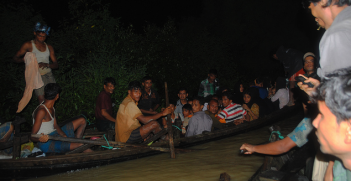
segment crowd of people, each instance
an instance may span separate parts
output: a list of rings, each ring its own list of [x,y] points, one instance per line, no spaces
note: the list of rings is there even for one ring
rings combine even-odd
[[[303,52],[282,46],[278,48],[272,56],[283,64],[286,72],[286,77],[279,77],[273,81],[268,77],[258,77],[250,82],[237,82],[232,90],[220,85],[216,69],[208,70],[207,78],[200,82],[198,94],[190,97],[187,87],[179,88],[177,95],[170,95],[169,107],[161,108],[161,97],[154,88],[151,76],[146,76],[140,81],[130,81],[127,91],[128,95],[119,106],[117,113],[113,113],[113,106],[111,98],[116,83],[113,77],[105,78],[103,89],[97,97],[95,110],[96,126],[99,131],[115,130],[115,141],[127,143],[140,143],[168,127],[167,121],[174,123],[180,119],[182,136],[187,137],[220,130],[228,126],[233,126],[256,120],[277,110],[300,103],[297,99],[299,96],[305,109],[305,117],[294,130],[283,139],[272,143],[261,145],[243,144],[240,149],[245,150],[245,154],[259,153],[264,154],[278,155],[286,152],[295,147],[301,147],[309,141],[307,137],[315,128],[320,146],[320,153],[336,156],[326,161],[315,158],[315,163],[322,163],[322,167],[314,170],[312,180],[351,180],[351,174],[351,80],[351,50],[351,0],[305,0],[305,7],[310,9],[312,14],[319,25],[327,30],[320,41],[320,61],[313,52]],[[51,70],[58,67],[53,47],[44,42],[50,28],[39,23],[34,28],[35,39],[25,43],[14,57],[15,62],[24,62],[29,64],[34,61],[39,64],[30,66],[32,75],[26,74],[26,81],[31,83],[28,91],[35,90],[40,104],[33,112],[33,123],[32,134],[43,134],[39,139],[31,138],[43,152],[53,152],[60,153],[75,149],[83,144],[48,140],[48,135],[82,138],[86,125],[85,117],[80,117],[59,128],[57,123],[54,105],[59,98],[61,89],[52,75]],[[7,141],[10,137],[13,127],[7,123],[0,127],[1,141]],[[315,115],[307,108],[311,105],[317,105],[319,111]],[[159,139],[167,140],[169,136],[165,135]],[[35,81],[30,76],[41,77]],[[30,53],[34,54],[37,58],[33,58]],[[92,152],[88,148],[85,152]]]

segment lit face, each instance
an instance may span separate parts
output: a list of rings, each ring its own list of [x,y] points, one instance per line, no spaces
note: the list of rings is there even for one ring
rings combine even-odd
[[[349,127],[349,121],[342,121],[339,125],[337,122],[337,118],[330,110],[323,101],[318,101],[318,107],[320,112],[313,122],[313,126],[317,129],[316,133],[318,140],[320,144],[320,148],[323,153],[331,154],[335,156],[339,156],[350,152],[351,148],[350,144],[345,143],[346,139],[347,128]]]
[[[243,92],[244,91],[244,87],[243,84],[240,84],[240,92]]]
[[[176,107],[174,104],[169,104],[169,106],[172,112],[174,112],[174,111]]]
[[[198,100],[193,100],[192,110],[194,114],[195,113],[201,111],[203,108],[203,104],[202,106]]]
[[[188,95],[188,94],[185,90],[181,90],[180,92],[179,90],[178,96],[180,100],[186,100],[186,99]]]
[[[141,90],[139,89],[136,90],[134,89],[130,90],[128,90],[128,93],[131,98],[136,102],[138,102],[140,100],[141,94]]]
[[[323,7],[324,4],[326,4],[326,0],[323,0],[319,2],[315,5],[312,3],[310,4],[309,9],[311,9],[311,14],[315,17],[315,21],[322,27],[327,29],[331,24],[333,22],[332,17],[331,10],[330,12],[330,7]],[[326,25],[327,21],[328,21],[330,25]]]
[[[208,81],[211,83],[213,83],[215,80],[217,76],[213,74],[208,74]]]
[[[250,102],[251,98],[252,97],[248,94],[245,94],[243,97],[244,103],[246,104]]]
[[[45,41],[47,36],[46,33],[38,31],[39,32],[34,32],[35,38],[36,40],[40,42],[44,42]]]
[[[192,106],[193,105],[193,101],[188,101],[187,103],[191,105]]]
[[[142,85],[144,86],[145,90],[150,90],[152,86],[152,80],[147,80],[143,82]]]
[[[211,100],[209,104],[207,105],[207,109],[213,114],[217,114],[218,110],[218,103],[216,101],[212,100]]]
[[[228,96],[222,96],[222,101],[223,107],[227,107],[228,105],[232,103],[232,100],[230,100],[226,97]]]
[[[305,58],[304,64],[304,68],[307,72],[315,70],[314,69],[314,57],[310,56],[309,56]]]
[[[182,109],[182,114],[183,112],[184,117],[188,117],[191,113],[192,112],[186,109]]]
[[[104,85],[104,90],[108,93],[112,94],[115,88],[115,86],[113,84],[109,83],[106,84],[108,85]]]

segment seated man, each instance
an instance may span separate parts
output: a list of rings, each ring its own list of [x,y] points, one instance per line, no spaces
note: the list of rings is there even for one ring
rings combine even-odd
[[[180,117],[183,122],[184,120],[184,116],[182,114],[182,109],[183,105],[187,104],[187,100],[188,94],[186,88],[182,87],[179,89],[178,96],[179,99],[176,104],[175,114],[178,114]]]
[[[182,134],[185,134],[186,132],[187,127],[189,123],[190,118],[193,116],[192,110],[192,106],[189,104],[185,104],[182,109],[183,117],[184,115],[184,120],[182,126]]]
[[[57,123],[54,106],[55,102],[58,100],[61,89],[59,85],[55,83],[50,83],[45,86],[44,91],[44,102],[35,109],[33,113],[33,123],[32,134],[43,134],[39,139],[31,137],[31,141],[38,142],[38,146],[44,153],[53,152],[60,153],[64,153],[79,147],[84,144],[48,140],[48,135],[53,136],[58,136],[76,138],[82,138],[86,125],[86,119],[81,117],[70,122],[60,128]],[[83,152],[91,152],[92,150],[88,149]]]
[[[224,128],[224,125],[220,123],[217,117],[218,109],[218,101],[215,99],[211,99],[213,100],[210,100],[208,105],[207,106],[207,111],[206,109],[205,113],[210,116],[213,122],[211,130],[214,131],[214,130],[218,130]]]
[[[243,123],[244,120],[248,120],[250,119],[247,113],[243,108],[241,105],[233,103],[232,101],[233,97],[231,93],[229,92],[224,92],[222,95],[222,100],[224,109],[222,110],[220,114],[218,114],[218,118],[221,123],[229,123],[233,122],[237,125]]]
[[[142,81],[142,84],[144,89],[140,90],[142,95],[139,102],[138,107],[143,114],[144,116],[148,116],[152,115],[157,114],[156,110],[160,105],[160,97],[158,93],[152,87],[153,81],[152,83],[152,78],[149,76],[145,76]]]
[[[192,110],[194,114],[190,119],[189,121],[188,128],[186,132],[185,137],[196,136],[194,135],[202,134],[204,130],[205,131],[211,131],[212,124],[212,120],[210,116],[204,113],[206,112],[202,111],[204,104],[203,98],[197,97],[193,99],[193,103]]]
[[[13,140],[13,136],[14,126],[10,123],[12,122],[7,122],[5,123],[0,125],[0,143],[5,143],[5,142]],[[10,154],[12,153],[12,148],[7,148],[9,149],[1,150],[3,153]]]
[[[111,116],[113,116],[113,112],[111,96],[115,88],[116,83],[114,79],[115,78],[109,77],[104,80],[104,90],[100,92],[100,93],[97,98],[95,112],[95,116],[98,130],[101,131],[114,130],[115,126],[115,119]]]
[[[128,90],[128,95],[123,101],[120,105],[119,109],[117,113],[116,123],[115,130],[116,131],[115,140],[120,142],[131,143],[140,143],[141,141],[149,136],[152,131],[155,134],[162,130],[162,129],[158,122],[154,120],[171,113],[170,106],[162,111],[164,112],[159,113],[149,116],[144,116],[141,111],[138,107],[137,104],[141,96],[141,84],[137,81],[133,81],[129,83]],[[144,124],[142,127],[139,121]]]

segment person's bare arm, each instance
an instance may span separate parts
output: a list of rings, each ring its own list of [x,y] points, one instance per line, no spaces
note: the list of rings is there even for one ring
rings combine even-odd
[[[58,125],[57,122],[56,117],[55,115],[54,124],[54,128],[55,128],[57,133],[61,136],[63,137],[67,137],[67,136]]]
[[[305,78],[307,80],[303,81],[306,83],[310,83],[309,82],[313,84],[315,86],[312,88],[308,87],[308,85],[304,84],[301,82],[300,81],[297,85],[301,88],[300,89],[304,91],[310,96],[312,96],[313,92],[315,92],[317,87],[320,85],[320,81],[316,79],[310,77],[308,78],[300,74],[299,76],[301,76]]]
[[[27,42],[23,44],[20,49],[15,55],[13,58],[13,61],[17,63],[24,63],[24,56],[26,52],[28,52],[31,47],[31,46],[30,42]]]
[[[242,107],[247,111],[248,115],[251,115],[253,118],[253,120],[258,119],[258,116],[252,112],[252,110],[245,104],[244,103]]]
[[[160,105],[161,104],[157,104],[153,109],[153,111],[156,111]]]
[[[333,169],[334,161],[329,161],[328,167],[327,167],[324,179],[324,181],[333,181]]]
[[[288,151],[297,145],[288,137],[285,138],[268,144],[262,145],[253,145],[245,143],[239,148],[242,150],[244,149],[248,151],[246,152],[244,153],[246,154],[251,154],[256,152],[257,153],[272,155],[277,155],[282,154]]]
[[[107,113],[106,109],[101,109],[101,113],[104,118],[112,122],[116,122],[116,120],[110,115],[108,114],[110,113]]]
[[[144,124],[146,124],[151,121],[154,120],[155,120],[163,116],[167,116],[166,115],[171,113],[171,111],[170,107],[169,107],[165,109],[161,112],[150,116],[146,116],[142,115],[138,116],[137,119]]]
[[[141,109],[139,110],[143,113],[150,114],[157,114],[157,112],[155,111],[147,110]]]
[[[48,67],[52,69],[57,69],[58,67],[58,63],[55,55],[54,48],[50,45],[48,45],[48,47],[50,51],[50,59],[52,60],[52,64],[51,65],[50,63]]]
[[[42,122],[42,121],[44,118],[47,112],[45,110],[38,108],[38,110],[36,111],[34,124],[32,128],[32,132],[30,133],[34,134],[37,134],[41,126]],[[39,138],[35,138],[31,137],[31,140],[34,142],[47,142],[48,140],[48,135],[44,135],[42,136],[38,139]]]

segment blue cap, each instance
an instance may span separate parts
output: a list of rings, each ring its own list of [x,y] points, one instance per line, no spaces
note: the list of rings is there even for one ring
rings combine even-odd
[[[38,21],[34,27],[34,31],[36,31],[34,32],[41,31],[45,33],[47,34],[45,35],[49,35],[50,27],[49,27],[46,25],[41,25],[40,21],[39,23]]]

